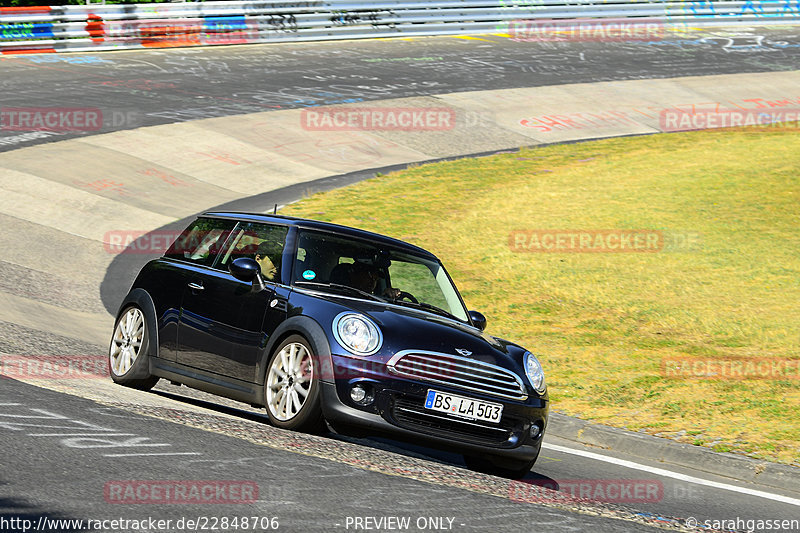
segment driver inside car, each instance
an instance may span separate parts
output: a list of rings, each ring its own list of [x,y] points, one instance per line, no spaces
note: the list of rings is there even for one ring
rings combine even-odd
[[[262,276],[269,281],[275,281],[277,278],[281,255],[282,251],[280,247],[277,243],[266,240],[259,245],[254,258],[256,262],[260,265]]]
[[[374,294],[380,275],[378,269],[368,264],[356,261],[349,270],[350,286],[371,294]],[[402,291],[395,288],[387,287],[383,292],[383,296],[393,299],[397,299]]]

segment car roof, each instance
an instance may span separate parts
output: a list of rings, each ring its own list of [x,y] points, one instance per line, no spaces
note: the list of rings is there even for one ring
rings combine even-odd
[[[278,224],[329,232],[352,237],[406,250],[412,253],[425,256],[438,261],[437,257],[429,251],[401,240],[364,230],[332,223],[288,216],[255,213],[219,211],[205,212],[200,216],[205,217],[233,219],[239,221],[257,222]]]

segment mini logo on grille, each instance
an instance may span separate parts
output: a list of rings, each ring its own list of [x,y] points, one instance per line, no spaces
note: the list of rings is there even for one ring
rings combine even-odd
[[[459,353],[461,355],[465,357],[471,356],[473,352],[470,351],[465,349],[456,349],[455,351]]]

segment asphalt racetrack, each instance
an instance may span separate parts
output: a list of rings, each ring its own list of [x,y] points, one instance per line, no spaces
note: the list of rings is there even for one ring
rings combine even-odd
[[[0,84],[4,107],[64,107],[102,110],[103,119],[98,129],[36,139],[14,141],[21,133],[0,131],[0,151],[75,136],[207,118],[277,110],[459,92],[629,80],[796,70],[800,51],[800,29],[789,27],[781,29],[757,28],[733,32],[718,30],[648,42],[517,42],[497,36],[403,39],[178,49],[87,54],[59,54],[0,57],[3,73]]]

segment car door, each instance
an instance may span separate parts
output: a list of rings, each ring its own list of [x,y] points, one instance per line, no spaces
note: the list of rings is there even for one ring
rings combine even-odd
[[[282,256],[288,228],[284,226],[245,222],[237,224],[224,248],[210,267],[197,268],[188,278],[183,298],[178,333],[178,363],[209,373],[249,383],[256,382],[256,365],[271,333],[285,319],[288,288],[280,284]],[[263,268],[268,265],[274,267],[263,275],[265,290],[254,289],[254,285],[236,279],[228,271],[229,264],[238,257],[250,257],[259,261]]]
[[[213,264],[217,252],[230,235],[236,223],[232,220],[201,217],[190,224],[176,239],[162,258],[153,266],[151,278],[147,281],[147,289],[153,297],[157,315],[158,325],[159,357],[169,361],[176,361],[178,348],[177,341],[180,313],[184,294],[189,277],[194,275],[197,269]]]

